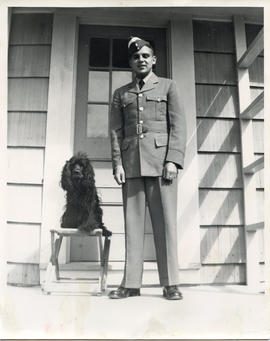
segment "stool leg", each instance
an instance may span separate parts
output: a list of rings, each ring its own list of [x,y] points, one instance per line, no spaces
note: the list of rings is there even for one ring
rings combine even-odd
[[[98,246],[99,254],[100,266],[99,283],[99,291],[98,295],[101,295],[102,293],[102,284],[103,268],[104,268],[103,263],[103,253],[104,253],[102,237],[100,233],[97,237],[98,239]]]
[[[98,243],[100,260],[102,263],[103,253],[103,246],[102,237],[100,234],[98,237]]]
[[[58,258],[60,250],[60,249],[62,242],[63,236],[58,236],[58,237],[55,241],[55,269],[56,279],[58,280],[60,279],[59,272],[59,267]]]
[[[101,266],[102,270],[101,283],[101,290],[103,293],[106,289],[107,285],[107,279],[108,263],[110,247],[110,243],[111,241],[109,237],[105,237],[103,252],[102,262]]]
[[[58,257],[57,252],[57,248],[59,236],[57,235],[56,239],[55,236],[55,231],[51,231],[51,248],[52,252],[51,255],[51,264],[52,264],[55,275],[55,279],[58,280],[59,278],[59,268],[57,266],[58,263],[57,258]]]
[[[50,261],[48,264],[46,271],[45,277],[45,281],[42,288],[43,292],[48,293],[48,295],[51,291],[51,283],[56,280],[55,265],[55,240],[54,242],[55,237],[55,233],[54,231],[50,231],[51,233],[51,254]]]
[[[55,265],[55,232],[53,231],[51,231],[51,257],[50,262],[51,260],[52,265]]]

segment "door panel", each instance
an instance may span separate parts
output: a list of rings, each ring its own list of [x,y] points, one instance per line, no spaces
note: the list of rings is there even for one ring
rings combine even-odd
[[[111,27],[83,25],[80,27],[77,82],[74,152],[82,151],[87,153],[92,161],[96,176],[96,182],[101,200],[104,213],[104,224],[115,233],[112,239],[112,250],[119,250],[114,253],[113,261],[124,261],[124,243],[118,243],[124,239],[124,228],[121,189],[113,179],[111,165],[111,151],[109,135],[109,112],[113,94],[116,89],[132,81],[133,75],[128,63],[128,55],[127,46],[130,36],[138,36],[150,41],[154,47],[158,62],[154,71],[159,76],[167,77],[166,44],[166,31],[162,29],[154,29],[133,27]],[[97,241],[88,238],[83,241],[73,238],[71,242],[71,261],[94,261],[97,257]],[[153,245],[151,221],[147,216],[146,223],[147,239],[145,257],[149,261],[155,259],[154,248],[148,245]]]

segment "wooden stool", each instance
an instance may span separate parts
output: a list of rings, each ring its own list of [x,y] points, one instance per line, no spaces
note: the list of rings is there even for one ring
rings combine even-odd
[[[89,233],[81,231],[77,229],[64,228],[62,229],[54,229],[50,230],[51,236],[51,258],[47,267],[45,281],[42,289],[44,293],[49,294],[55,292],[61,293],[68,292],[73,293],[77,284],[78,290],[82,289],[85,293],[101,295],[106,289],[107,272],[110,246],[110,237],[104,237],[104,245],[102,239],[102,229],[97,229]],[[60,278],[58,258],[63,237],[75,237],[73,236],[82,237],[98,237],[98,242],[100,258],[100,273],[98,279],[94,279],[97,284],[94,291],[89,290],[93,280],[90,279],[79,282],[75,279],[66,279]]]

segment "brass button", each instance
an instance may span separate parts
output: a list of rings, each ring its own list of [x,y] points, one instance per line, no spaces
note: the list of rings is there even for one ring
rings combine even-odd
[[[143,107],[139,107],[139,111],[143,111],[145,109]]]
[[[138,122],[141,124],[143,124],[143,121],[141,120]]]
[[[144,136],[142,133],[140,136],[141,140]]]
[[[142,93],[139,93],[138,96],[141,97],[143,96]]]

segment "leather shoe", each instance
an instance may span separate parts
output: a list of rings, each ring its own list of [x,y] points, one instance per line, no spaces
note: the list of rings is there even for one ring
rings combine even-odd
[[[118,299],[127,298],[133,296],[140,296],[140,289],[129,288],[125,288],[121,286],[116,290],[114,290],[109,293],[109,298],[114,299]]]
[[[165,286],[163,290],[163,295],[166,299],[171,300],[179,300],[183,299],[182,293],[181,293],[176,285],[171,285],[173,286]]]

